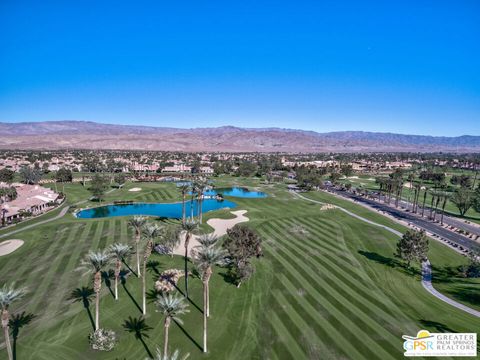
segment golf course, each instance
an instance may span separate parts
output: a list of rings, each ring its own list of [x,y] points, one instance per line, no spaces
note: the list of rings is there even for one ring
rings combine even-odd
[[[194,274],[189,281],[188,313],[181,316],[183,323],[173,321],[170,330],[169,349],[191,354],[189,359],[380,359],[403,359],[403,335],[415,335],[421,329],[437,332],[478,332],[480,319],[453,307],[432,296],[422,287],[420,266],[417,262],[409,270],[394,255],[398,236],[380,227],[368,224],[341,211],[302,199],[289,192],[285,184],[265,184],[261,179],[222,176],[213,179],[215,187],[241,186],[266,193],[266,198],[225,198],[236,203],[235,210],[246,210],[247,225],[257,231],[262,240],[263,257],[254,260],[255,274],[237,289],[228,276],[226,268],[216,265],[210,281],[210,315],[208,323],[208,353],[202,353],[203,292],[201,279]],[[0,283],[13,283],[29,292],[12,306],[12,345],[17,359],[45,360],[68,359],[146,359],[155,354],[157,348],[163,349],[163,315],[155,311],[154,284],[163,270],[184,268],[183,257],[153,253],[147,266],[147,316],[142,316],[142,282],[134,275],[124,277],[119,288],[119,300],[113,297],[113,281],[108,275],[103,278],[100,305],[100,327],[114,330],[119,341],[111,352],[94,351],[89,345],[88,335],[93,331],[94,300],[87,295],[93,279],[77,270],[81,260],[91,250],[103,249],[114,243],[133,244],[134,234],[127,217],[118,216],[93,219],[75,218],[74,211],[100,205],[89,200],[91,193],[80,183],[65,184],[66,202],[62,207],[71,206],[66,214],[56,219],[62,208],[35,219],[0,231],[0,237],[17,229],[22,230],[0,240],[20,239],[25,242],[17,250],[0,258]],[[468,262],[466,258],[434,240],[430,240],[428,257],[432,265],[434,287],[445,295],[474,309],[480,310],[480,279],[460,278],[455,269]],[[122,201],[149,203],[171,203],[181,201],[182,196],[174,183],[127,183],[123,188],[110,190],[103,199],[104,204]],[[405,227],[365,208],[322,192],[303,193],[306,198],[341,206],[365,218],[405,233]],[[210,219],[235,217],[228,208],[204,213],[201,231],[209,233],[213,229],[205,223]],[[151,217],[150,221],[157,223],[181,223],[177,220]],[[26,226],[47,219],[55,219],[31,228]],[[134,269],[135,255],[125,262]],[[0,348],[0,359],[6,358],[5,348]],[[183,282],[179,281],[178,292],[183,293]]]

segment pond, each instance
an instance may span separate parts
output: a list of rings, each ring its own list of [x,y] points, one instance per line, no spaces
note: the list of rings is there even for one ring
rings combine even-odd
[[[140,215],[153,216],[178,219],[182,217],[182,202],[177,203],[145,203],[123,204],[108,205],[82,210],[77,213],[75,217],[85,219],[100,218],[120,216],[127,216]],[[236,207],[236,203],[228,200],[204,199],[202,203],[202,207],[203,213],[210,211],[227,208],[232,208]],[[187,216],[190,216],[192,208],[195,217],[197,214],[197,201],[186,201],[186,212]]]
[[[226,188],[218,188],[206,191],[203,195],[210,196],[214,196],[218,194],[222,194],[224,196],[228,196],[242,198],[265,198],[268,196],[266,193],[257,191],[252,191],[247,188],[241,187],[230,187]]]

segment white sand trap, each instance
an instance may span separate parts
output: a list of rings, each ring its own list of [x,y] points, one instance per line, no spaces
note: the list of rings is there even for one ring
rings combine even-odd
[[[411,188],[411,183],[409,182],[407,182],[402,185],[407,188]],[[421,190],[425,190],[426,189],[424,185],[423,187],[422,185]]]
[[[0,256],[8,255],[9,254],[13,252],[24,244],[24,240],[15,239],[11,239],[13,240],[7,240],[0,243]]]
[[[236,225],[236,224],[249,221],[249,219],[244,215],[248,210],[239,210],[230,212],[237,217],[230,219],[222,219],[214,218],[207,221],[207,224],[211,226],[214,230],[212,234],[218,237],[220,237],[226,234],[228,229],[229,229]],[[181,234],[181,240],[180,245],[174,250],[174,254],[180,255],[184,255],[185,247],[184,249],[185,234]],[[195,247],[199,245],[198,238],[201,236],[195,235],[190,239],[189,246],[189,251]]]
[[[351,176],[347,178],[351,179],[357,179],[360,177],[356,176]]]
[[[142,190],[141,188],[135,187],[136,188],[132,188],[127,191],[131,192],[138,192]]]

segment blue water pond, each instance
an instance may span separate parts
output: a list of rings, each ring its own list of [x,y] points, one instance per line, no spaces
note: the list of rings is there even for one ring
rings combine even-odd
[[[178,219],[182,217],[182,202],[177,203],[145,203],[123,204],[108,205],[82,210],[76,214],[77,218],[88,219],[121,216],[144,215]],[[210,211],[226,208],[232,208],[237,207],[235,203],[229,200],[203,199],[202,206],[203,213]],[[188,217],[191,213],[193,207],[193,216],[197,216],[197,201],[188,201],[186,204],[186,213]]]
[[[266,193],[257,191],[252,191],[247,188],[239,187],[231,187],[227,188],[218,188],[210,190],[204,192],[204,195],[209,196],[213,196],[219,194],[226,196],[236,197],[241,198],[264,198],[268,196]]]

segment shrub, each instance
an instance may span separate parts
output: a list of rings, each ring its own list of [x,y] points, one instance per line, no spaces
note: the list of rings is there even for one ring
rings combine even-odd
[[[116,335],[113,330],[103,329],[99,329],[89,335],[89,341],[92,349],[102,351],[111,351],[114,347],[116,343]]]

